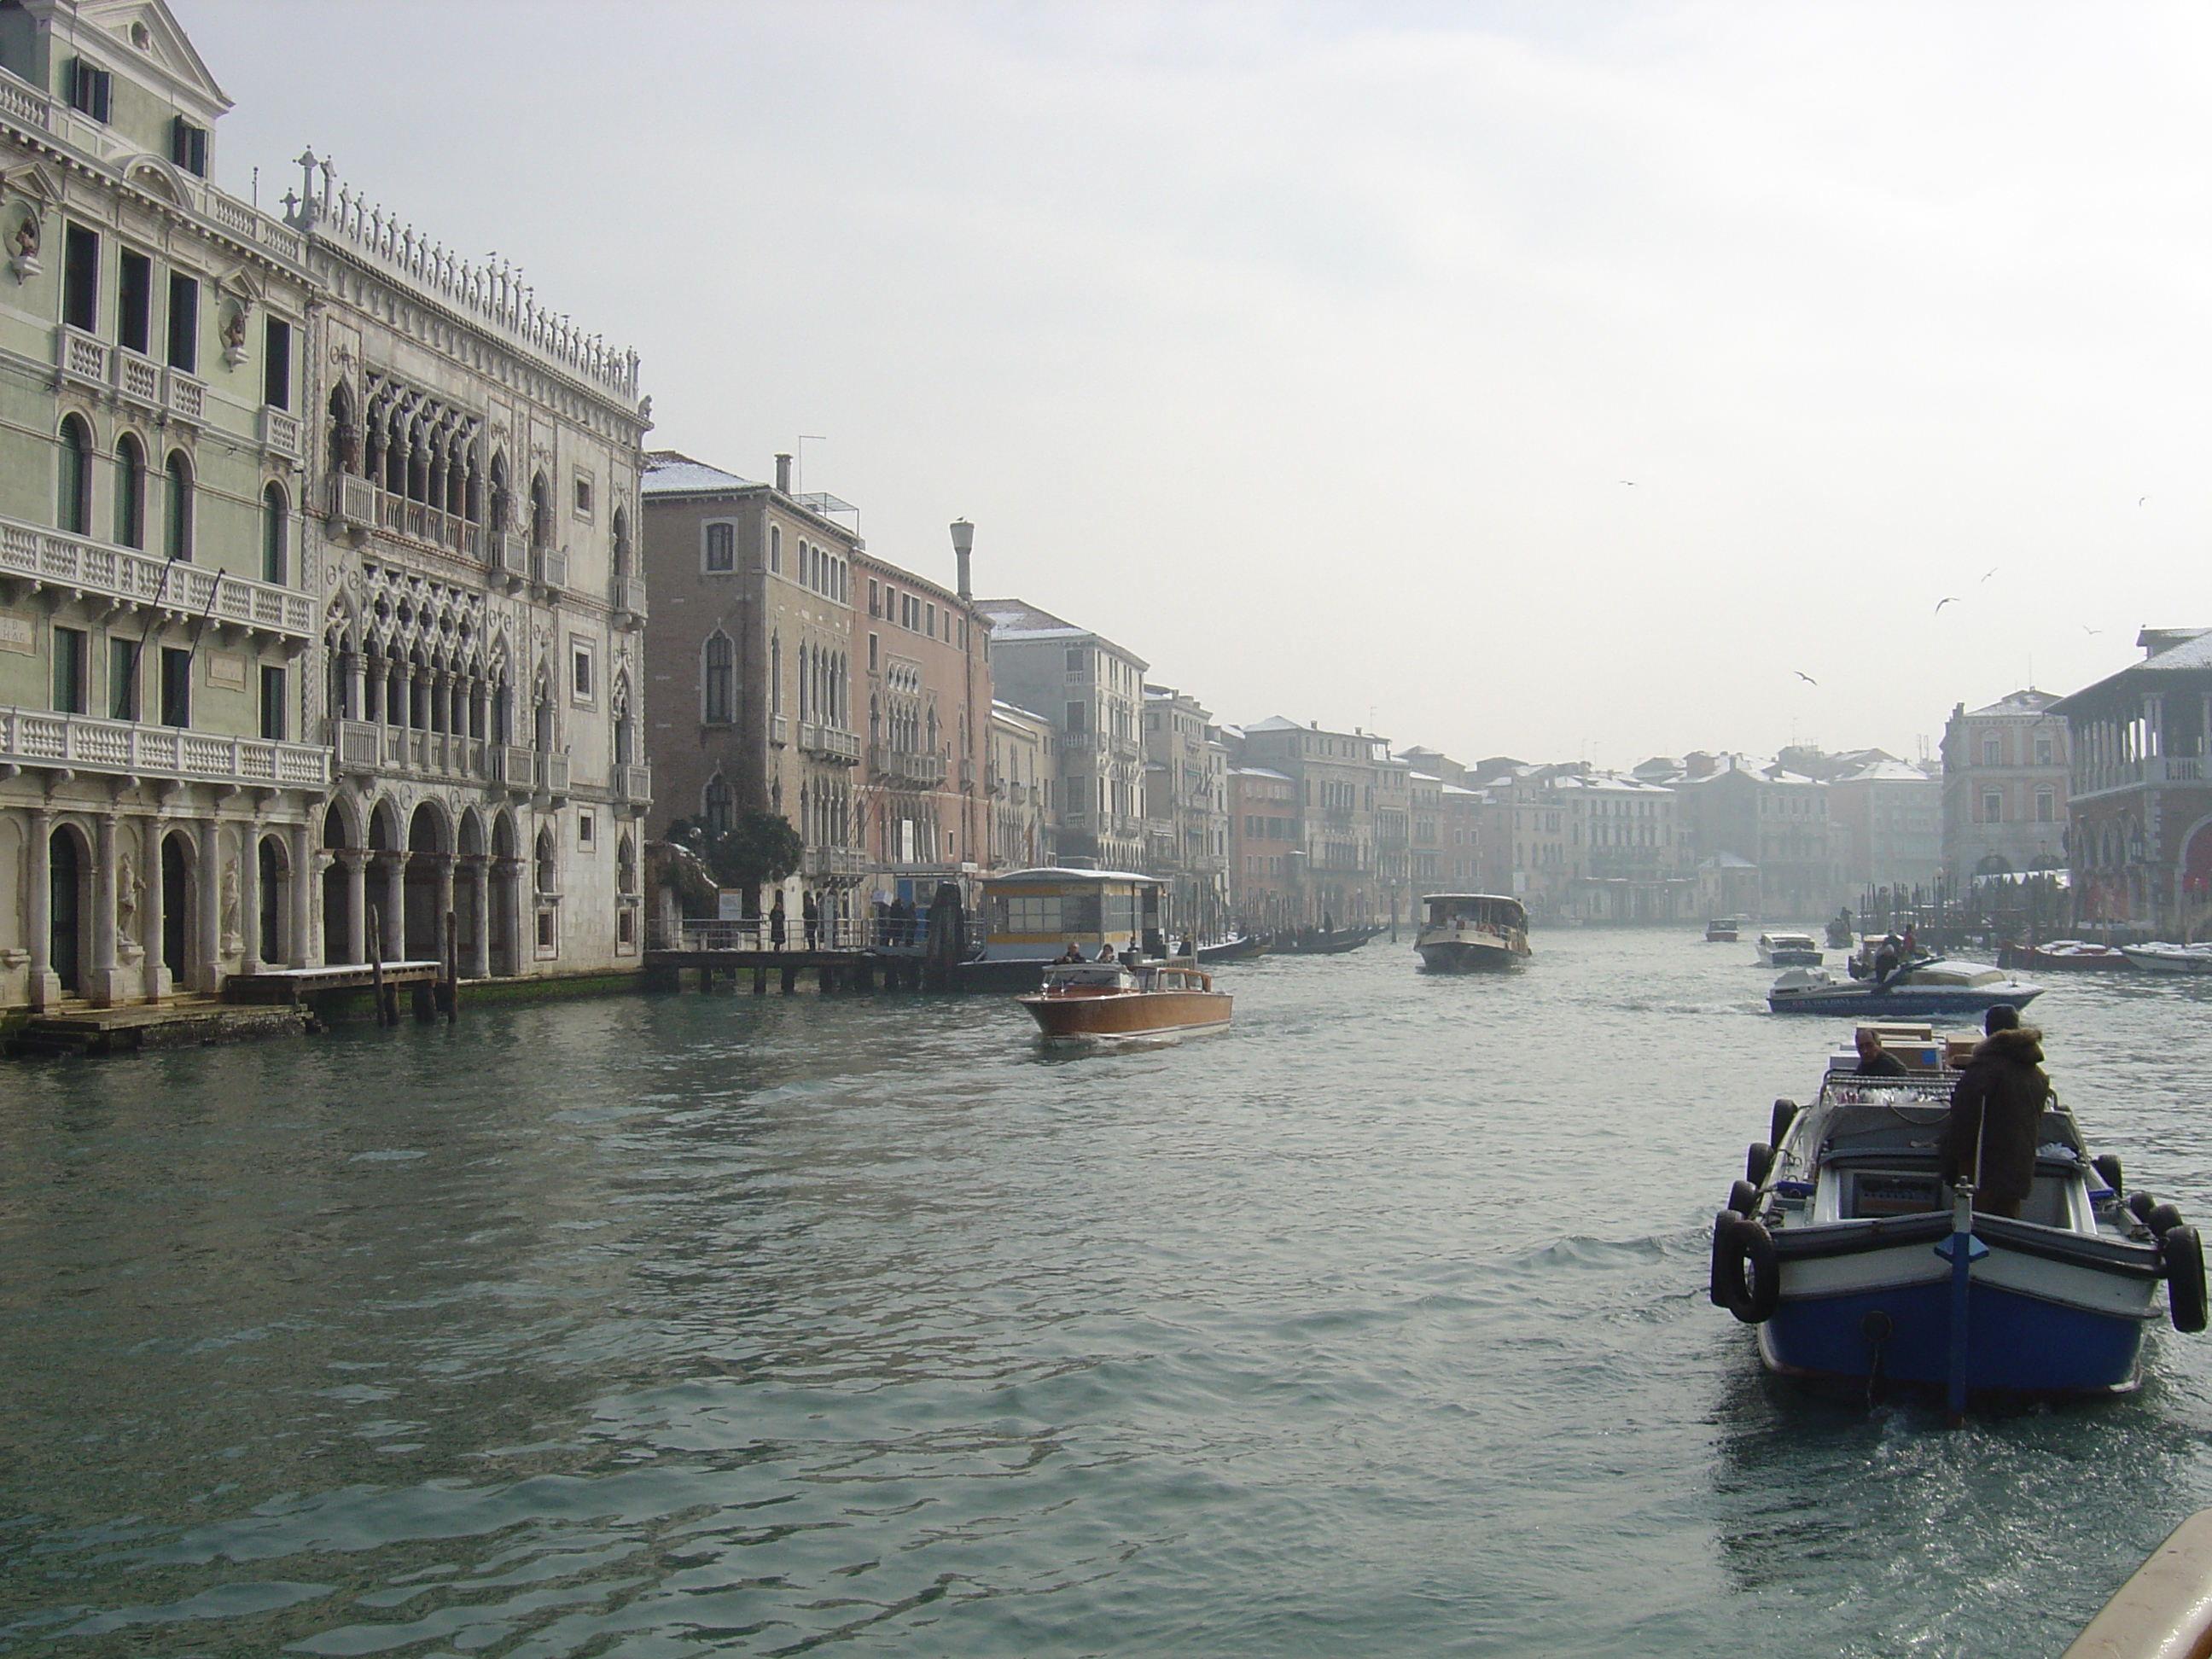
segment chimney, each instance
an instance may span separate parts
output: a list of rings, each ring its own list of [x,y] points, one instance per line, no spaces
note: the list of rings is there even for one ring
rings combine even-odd
[[[792,489],[793,456],[788,453],[777,453],[775,458],[776,465],[776,481],[775,487],[778,492],[787,496],[790,495]]]
[[[974,527],[965,518],[951,524],[950,532],[956,555],[957,596],[963,603],[972,601],[971,568],[970,559]]]

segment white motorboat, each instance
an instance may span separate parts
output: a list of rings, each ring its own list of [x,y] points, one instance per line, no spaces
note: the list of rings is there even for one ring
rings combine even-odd
[[[1819,941],[1810,933],[1771,930],[1760,933],[1755,945],[1760,965],[1778,968],[1820,966],[1826,958]]]
[[[1990,964],[1940,957],[1925,957],[1881,979],[1837,981],[1826,969],[1792,968],[1783,972],[1770,989],[1767,998],[1771,1012],[1813,1013],[1873,1020],[1905,1017],[1978,1016],[1999,1002],[2022,1008],[2045,988]]]
[[[2142,970],[2168,974],[2212,974],[2212,944],[2174,944],[2164,941],[2151,941],[2143,945],[2122,946],[2121,951],[2130,963]]]

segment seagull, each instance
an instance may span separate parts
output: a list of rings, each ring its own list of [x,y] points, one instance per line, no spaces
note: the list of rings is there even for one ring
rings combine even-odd
[[[2084,634],[2094,635],[2100,634],[2104,630],[2094,629],[2084,625]]]
[[[1981,583],[1985,583],[1998,572],[2001,567],[1992,567],[1980,580]]]
[[[1808,684],[1817,686],[1819,682],[1810,676],[1804,673],[1801,671],[1791,671],[1796,676]]]
[[[2139,497],[2138,503],[2138,507],[2142,507],[2148,501],[2148,495]]]
[[[1935,613],[1940,614],[1941,610],[1946,605],[1952,603],[1957,602],[1957,596],[1948,596],[1938,601],[1935,608]]]

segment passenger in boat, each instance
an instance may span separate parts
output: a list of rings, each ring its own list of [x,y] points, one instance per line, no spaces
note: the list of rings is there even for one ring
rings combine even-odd
[[[1977,1047],[1954,1091],[1950,1116],[1939,1143],[1943,1180],[1953,1183],[1964,1172],[1973,1176],[1975,1210],[2015,1218],[2033,1187],[2039,1121],[2050,1094],[2050,1081],[2041,1067],[2040,1031],[2020,1024],[2017,1008],[2000,1003],[1989,1010],[1984,1018],[1985,1040]]]
[[[1918,953],[1914,925],[1909,921],[1900,941],[1899,959],[1902,963],[1910,963],[1914,960]]]
[[[1897,1056],[1886,1051],[1880,1032],[1869,1028],[1863,1027],[1857,1030],[1855,1041],[1859,1060],[1855,1073],[1861,1075],[1903,1076],[1907,1074],[1907,1068]]]
[[[1084,961],[1078,945],[1072,939],[1068,943],[1066,950],[1062,956],[1055,960],[1057,964],[1079,963]]]
[[[1099,963],[1114,963],[1117,961],[1115,948],[1110,941],[1103,941],[1096,959]]]
[[[1877,949],[1874,961],[1875,976],[1877,984],[1883,984],[1896,972],[1899,961],[1899,941],[1896,933],[1893,931],[1886,936]]]

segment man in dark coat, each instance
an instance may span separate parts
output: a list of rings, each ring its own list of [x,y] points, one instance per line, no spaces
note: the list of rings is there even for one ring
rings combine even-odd
[[[2018,1010],[2005,1004],[1991,1008],[1985,1018],[1985,1040],[1977,1047],[1954,1089],[1950,1115],[1940,1142],[1942,1176],[1948,1183],[1965,1174],[1975,1179],[1975,1210],[2016,1218],[2033,1187],[2039,1121],[2050,1093],[2050,1081],[2041,1068],[2040,1031],[2018,1024]]]
[[[1908,1076],[1908,1069],[1898,1056],[1887,1051],[1880,1033],[1871,1028],[1862,1026],[1856,1031],[1855,1044],[1860,1060],[1855,1071],[1861,1075]]]

